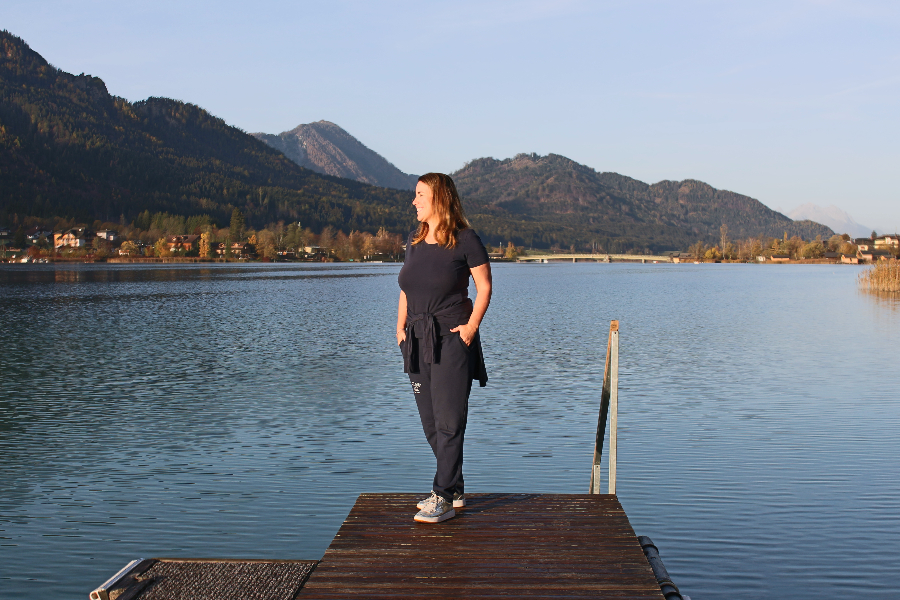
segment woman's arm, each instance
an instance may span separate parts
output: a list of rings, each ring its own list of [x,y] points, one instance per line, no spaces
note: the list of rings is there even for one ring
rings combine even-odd
[[[405,330],[407,318],[407,298],[405,292],[401,291],[399,297],[397,323],[397,341],[398,345],[406,339],[406,332]]]
[[[475,285],[477,294],[474,304],[473,311],[467,324],[451,329],[452,332],[459,332],[460,336],[466,345],[470,345],[489,306],[492,292],[492,278],[491,274],[490,263],[485,264],[472,268],[471,272]]]

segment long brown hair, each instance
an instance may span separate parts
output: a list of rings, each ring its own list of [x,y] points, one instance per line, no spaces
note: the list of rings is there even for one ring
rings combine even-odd
[[[433,193],[433,209],[440,218],[434,236],[438,244],[449,249],[454,248],[457,242],[457,232],[471,226],[465,216],[457,190],[452,178],[445,174],[439,173],[426,173],[418,178],[418,181],[427,184]],[[417,244],[423,241],[429,232],[429,223],[422,221],[419,225],[411,244]]]

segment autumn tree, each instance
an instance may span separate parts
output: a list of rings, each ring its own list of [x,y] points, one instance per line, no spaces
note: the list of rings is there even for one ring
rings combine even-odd
[[[140,249],[137,243],[131,240],[126,240],[121,244],[120,249],[120,254],[128,256],[134,256],[138,254]]]
[[[154,244],[154,249],[156,256],[161,257],[167,257],[171,255],[171,253],[168,247],[167,241],[165,237],[160,237]]]
[[[327,251],[333,249],[335,242],[335,230],[330,226],[326,226],[319,235],[318,245]]]
[[[702,240],[698,240],[696,244],[692,245],[689,250],[689,254],[691,254],[697,260],[703,259],[705,254],[706,250],[705,246]]]
[[[210,234],[209,232],[204,232],[200,234],[199,249],[199,256],[202,258],[210,258],[211,253]]]
[[[842,243],[838,250],[840,253],[851,256],[855,256],[858,250],[858,247],[850,241],[846,241]]]
[[[762,254],[764,246],[761,240],[754,238],[751,242],[750,246],[750,250],[751,258],[754,259]]]
[[[708,249],[704,254],[703,259],[712,261],[719,260],[722,258],[719,248],[714,246]]]
[[[804,245],[801,250],[802,257],[806,259],[814,259],[821,258],[824,254],[825,248],[821,240],[816,240]]]
[[[262,229],[252,239],[251,243],[253,243],[259,256],[266,259],[273,260],[277,258],[277,250],[275,242],[275,234],[271,231],[267,229]]]
[[[784,252],[790,255],[792,259],[797,259],[801,257],[802,251],[804,244],[803,240],[798,236],[792,236],[784,245]]]
[[[278,221],[276,225],[267,228],[273,233],[273,243],[277,251],[283,251],[285,248],[285,227],[283,221]]]
[[[840,235],[835,235],[828,239],[827,246],[828,251],[837,252],[844,241],[843,237]]]

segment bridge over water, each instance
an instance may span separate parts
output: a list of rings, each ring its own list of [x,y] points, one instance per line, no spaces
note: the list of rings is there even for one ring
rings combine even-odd
[[[525,256],[518,257],[516,262],[535,262],[539,263],[562,262],[621,262],[662,263],[669,263],[673,262],[672,257],[668,256],[652,255],[612,254],[595,254],[546,254],[542,255],[532,254]]]

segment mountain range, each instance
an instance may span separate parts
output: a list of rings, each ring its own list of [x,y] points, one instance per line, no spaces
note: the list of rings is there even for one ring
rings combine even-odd
[[[0,225],[8,226],[23,216],[129,222],[145,210],[188,216],[207,214],[224,226],[234,208],[240,208],[251,226],[260,227],[278,220],[297,221],[317,232],[328,225],[342,230],[408,232],[414,225],[410,191],[416,177],[405,174],[331,122],[311,123],[276,136],[247,134],[192,104],[159,97],[133,102],[110,95],[101,79],[87,75],[73,75],[56,69],[18,37],[0,31]],[[470,162],[454,174],[472,222],[487,243],[511,242],[536,247],[597,245],[616,251],[684,249],[695,241],[718,242],[720,225],[727,224],[730,237],[800,235],[806,238],[831,235],[829,228],[809,221],[795,222],[748,197],[691,180],[648,184],[614,173],[601,173],[559,155],[522,154],[510,159],[479,158]]]
[[[662,182],[651,185],[614,173],[600,173],[560,155],[521,154],[505,161],[488,158],[475,159],[452,175],[471,213],[471,219],[488,239],[545,247],[550,245],[603,246],[615,249],[685,247],[698,239],[718,239],[719,228],[724,222],[733,237],[800,235],[808,239],[817,235],[830,236],[832,230],[804,219],[795,221],[746,196],[716,189],[700,181]],[[380,185],[412,190],[417,176],[405,174],[334,123],[319,120],[276,135],[260,133],[253,134],[300,165],[316,171]]]

